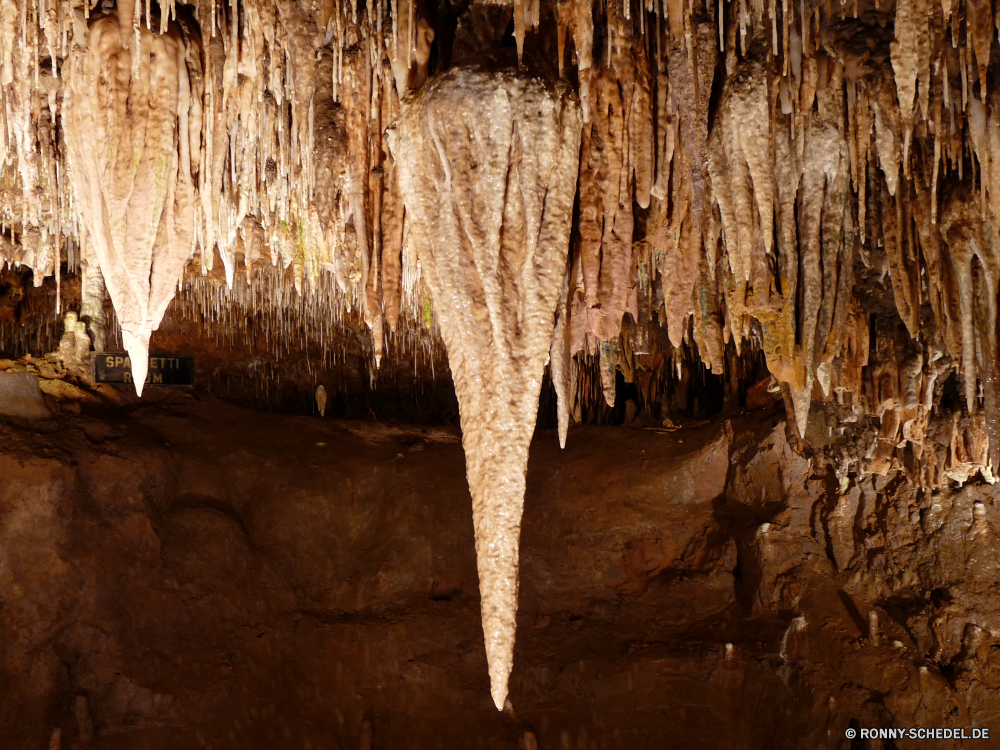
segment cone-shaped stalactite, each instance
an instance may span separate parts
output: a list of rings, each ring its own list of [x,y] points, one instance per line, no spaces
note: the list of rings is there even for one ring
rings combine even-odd
[[[529,443],[533,434],[541,384],[566,271],[580,140],[580,112],[566,82],[543,79],[493,61],[479,68],[457,68],[440,77],[403,102],[391,146],[414,242],[446,346],[460,410],[468,479],[472,496],[484,631],[494,703],[502,709],[512,666],[518,589],[518,551]]]
[[[165,314],[194,246],[194,192],[192,182],[191,109],[200,110],[200,41],[184,36],[176,23],[161,35],[134,24],[121,3],[119,14],[92,18],[85,32],[75,38],[66,77],[63,117],[73,193],[82,228],[95,255],[116,310],[125,346],[129,353],[136,392],[141,394],[147,371],[150,336]],[[195,60],[195,75],[189,75],[188,60]]]

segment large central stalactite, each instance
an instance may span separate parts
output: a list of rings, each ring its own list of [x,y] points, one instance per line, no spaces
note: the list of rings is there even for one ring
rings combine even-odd
[[[487,67],[452,69],[403,102],[392,142],[404,205],[413,222],[414,244],[430,290],[445,343],[461,412],[461,423],[474,515],[484,631],[493,698],[498,710],[504,707],[513,658],[518,582],[518,553],[529,445],[533,434],[545,363],[553,338],[556,310],[565,276],[579,158],[580,114],[567,84],[518,74],[509,67],[493,70]]]
[[[845,3],[518,2],[439,7],[430,1],[159,3],[0,0],[0,261],[32,269],[36,286],[55,276],[57,312],[64,270],[85,269],[81,313],[101,340],[100,267],[141,389],[145,352],[186,272],[185,292],[172,308],[214,331],[228,309],[268,342],[291,336],[327,345],[347,321],[368,332],[367,378],[398,364],[400,346],[429,350],[444,338],[461,411],[481,560],[484,623],[497,703],[502,705],[516,609],[517,537],[526,455],[546,362],[558,397],[560,439],[594,396],[621,408],[620,381],[663,427],[685,399],[667,394],[708,372],[726,379],[730,395],[747,391],[741,376],[763,357],[802,448],[824,449],[841,482],[902,470],[916,486],[934,488],[980,475],[992,482],[1000,460],[998,329],[1000,182],[997,16],[989,2]],[[505,45],[510,59],[503,73],[495,55]],[[491,69],[471,63],[494,53]]]

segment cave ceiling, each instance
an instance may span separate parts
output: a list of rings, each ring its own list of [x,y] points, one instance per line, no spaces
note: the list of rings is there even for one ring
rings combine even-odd
[[[495,703],[502,707],[512,660],[519,531],[528,448],[538,417],[556,428],[563,444],[571,423],[641,419],[659,428],[770,398],[782,402],[799,449],[827,459],[839,478],[901,471],[919,488],[993,477],[1000,458],[997,306],[1000,271],[1000,115],[994,56],[1000,17],[985,0],[638,2],[339,2],[0,0],[0,356],[0,369],[34,368],[46,351],[78,365],[94,351],[126,350],[141,393],[150,351],[195,351],[211,390],[278,407],[291,389],[297,408],[460,422],[475,516],[484,627]]]

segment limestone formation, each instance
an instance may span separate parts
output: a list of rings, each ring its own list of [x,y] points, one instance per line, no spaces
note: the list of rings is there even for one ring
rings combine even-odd
[[[85,338],[96,350],[127,348],[141,393],[149,347],[194,336],[210,343],[210,359],[239,351],[240,373],[208,368],[214,389],[244,387],[268,403],[284,398],[325,411],[316,383],[330,389],[328,407],[374,415],[373,396],[406,386],[414,404],[450,370],[460,408],[477,524],[486,637],[498,707],[511,666],[520,514],[527,449],[547,372],[558,402],[552,424],[565,445],[571,421],[620,422],[673,430],[683,421],[780,398],[800,448],[841,440],[829,459],[837,481],[902,472],[914,486],[932,489],[978,477],[992,482],[1000,464],[1000,255],[1000,100],[991,61],[999,15],[985,0],[820,3],[539,0],[446,4],[431,0],[382,0],[365,4],[264,0],[142,3],[137,0],[0,0],[0,268],[0,351],[17,357],[57,350],[65,310],[78,315],[63,355],[83,367]]]
[[[399,171],[402,199],[413,224],[412,236],[445,341],[458,400],[475,523],[483,622],[493,699],[498,709],[504,707],[512,664],[518,584],[518,552],[529,444],[533,433],[545,361],[549,353],[567,262],[580,139],[580,113],[566,83],[532,76],[493,60],[478,67],[454,69],[434,80],[402,104],[391,147]]]
[[[191,88],[187,66],[188,48],[198,41],[185,39],[177,28],[160,35],[134,25],[121,7],[116,15],[93,18],[83,39],[75,39],[68,64],[63,116],[73,194],[79,215],[115,307],[125,348],[130,355],[136,392],[141,395],[146,376],[150,336],[163,317],[194,247],[194,195],[191,174],[191,139],[187,125],[192,106],[199,107],[200,90]]]

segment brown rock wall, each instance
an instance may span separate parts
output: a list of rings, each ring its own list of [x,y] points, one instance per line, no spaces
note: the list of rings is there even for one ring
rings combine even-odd
[[[939,492],[915,491],[895,476],[840,485],[823,466],[792,451],[780,418],[762,416],[668,433],[642,428],[575,427],[566,451],[559,451],[555,431],[540,431],[532,445],[522,537],[521,592],[510,711],[497,713],[489,698],[467,484],[459,435],[449,431],[263,415],[177,393],[154,405],[24,426],[0,426],[0,746],[27,750],[46,747],[55,727],[71,748],[358,748],[368,719],[375,748],[516,748],[530,730],[540,748],[733,748],[853,747],[843,737],[847,726],[989,726],[996,721],[1000,600],[996,595],[995,492],[986,484]]]

